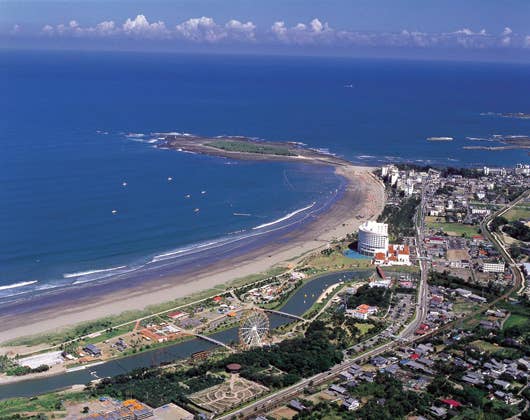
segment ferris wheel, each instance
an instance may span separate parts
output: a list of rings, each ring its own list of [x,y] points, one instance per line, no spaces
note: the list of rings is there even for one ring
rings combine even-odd
[[[246,349],[262,346],[269,332],[269,319],[263,310],[250,310],[242,317],[238,333],[241,346]]]

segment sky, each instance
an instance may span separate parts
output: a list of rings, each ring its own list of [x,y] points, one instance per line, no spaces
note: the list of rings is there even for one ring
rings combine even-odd
[[[0,0],[0,48],[43,48],[202,51],[254,53],[313,54],[390,56],[453,57],[464,59],[486,59],[496,61],[530,61],[530,0],[60,0]]]

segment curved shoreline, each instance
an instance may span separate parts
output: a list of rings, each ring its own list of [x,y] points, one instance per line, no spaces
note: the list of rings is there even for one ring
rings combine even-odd
[[[121,313],[130,310],[141,310],[148,306],[178,299],[196,292],[208,289],[248,275],[264,272],[274,266],[287,263],[303,254],[321,248],[334,239],[340,238],[353,231],[365,220],[376,217],[384,206],[384,190],[381,184],[371,173],[372,168],[350,165],[335,166],[335,172],[345,180],[344,194],[331,207],[300,228],[284,233],[271,243],[226,259],[222,259],[211,264],[201,262],[192,271],[158,276],[133,287],[125,287],[110,293],[78,297],[73,301],[62,301],[35,310],[24,312],[20,316],[6,315],[0,316],[0,342],[44,332],[60,330],[79,323]]]

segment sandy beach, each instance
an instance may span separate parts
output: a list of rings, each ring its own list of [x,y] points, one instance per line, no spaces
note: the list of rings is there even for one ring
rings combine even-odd
[[[172,300],[249,275],[266,271],[271,267],[289,262],[303,254],[324,247],[331,241],[345,236],[355,231],[363,221],[376,218],[383,209],[385,200],[383,184],[370,172],[375,168],[346,165],[335,167],[335,171],[347,181],[343,196],[333,204],[329,210],[319,215],[312,221],[282,236],[280,241],[243,254],[199,267],[191,273],[166,276],[150,280],[141,287],[133,287],[120,290],[101,296],[80,296],[72,302],[63,302],[19,316],[0,316],[0,342],[20,337],[61,329],[85,321],[96,319],[130,310],[139,310],[148,306]]]

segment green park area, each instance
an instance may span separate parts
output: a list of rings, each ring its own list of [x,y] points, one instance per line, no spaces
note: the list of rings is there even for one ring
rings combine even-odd
[[[509,329],[513,327],[525,327],[529,321],[529,319],[527,316],[516,314],[511,314],[505,322],[503,326],[503,330]]]
[[[287,156],[295,156],[295,154],[290,151],[288,147],[270,145],[268,144],[261,144],[254,142],[231,140],[220,140],[212,142],[206,143],[206,145],[223,150],[234,152],[236,152],[276,155]]]

